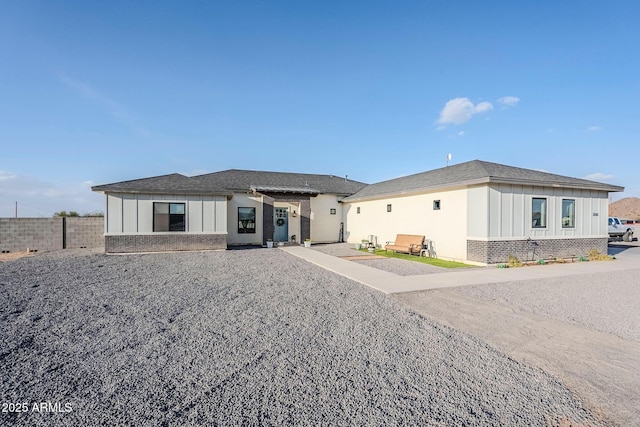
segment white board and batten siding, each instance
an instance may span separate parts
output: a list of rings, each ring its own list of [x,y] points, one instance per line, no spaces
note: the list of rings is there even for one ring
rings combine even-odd
[[[423,235],[432,242],[433,248],[439,258],[458,260],[466,260],[467,216],[468,205],[466,188],[452,190],[366,201],[345,203],[344,209],[346,241],[350,243],[357,243],[371,235],[375,235],[382,249],[387,241],[394,241],[397,234],[406,234]],[[434,201],[439,201],[439,209],[434,209]],[[387,204],[391,204],[391,212],[387,212]],[[356,213],[360,207],[360,214]]]
[[[505,184],[493,184],[473,187],[469,188],[469,211],[467,219],[467,225],[470,239],[478,240],[541,239],[607,237],[608,193],[604,191]],[[547,198],[547,226],[543,228],[532,228],[532,202],[534,198]],[[575,227],[562,227],[562,204],[564,199],[575,200]]]
[[[153,231],[153,202],[178,203],[185,203],[185,209],[186,233],[227,234],[227,200],[225,196],[199,196],[132,194],[122,193],[107,193],[106,197],[105,216],[105,234],[113,235],[122,234],[161,234]]]

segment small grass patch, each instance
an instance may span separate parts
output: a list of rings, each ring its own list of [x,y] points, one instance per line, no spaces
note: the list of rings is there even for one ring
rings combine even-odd
[[[383,249],[376,249],[374,252],[375,255],[384,256],[384,257],[401,259],[413,261],[444,268],[469,268],[473,266],[466,264],[458,262],[444,260],[436,258],[422,257],[420,256],[394,252],[390,251],[386,251]],[[367,249],[364,249],[363,252],[367,252]]]

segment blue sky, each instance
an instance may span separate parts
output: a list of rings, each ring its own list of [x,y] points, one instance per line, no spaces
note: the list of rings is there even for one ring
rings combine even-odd
[[[479,159],[626,186],[612,198],[640,197],[638,154],[640,131],[640,25],[640,3],[635,1],[531,2],[464,1],[350,2],[78,1],[22,1],[0,4],[0,217],[13,216],[16,200],[20,216],[48,216],[58,210],[103,211],[102,196],[91,192],[89,186],[176,172],[190,175],[232,168],[335,174],[366,182],[375,182],[444,166],[449,152],[453,163]]]

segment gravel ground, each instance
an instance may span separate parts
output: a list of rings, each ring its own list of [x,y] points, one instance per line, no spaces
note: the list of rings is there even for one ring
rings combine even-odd
[[[353,244],[345,243],[333,243],[329,244],[312,244],[311,249],[330,255],[339,257],[354,256],[367,256],[368,252],[359,251],[355,250]]]
[[[434,266],[417,262],[399,259],[388,258],[384,259],[374,258],[373,259],[353,260],[352,261],[374,268],[403,276],[421,275],[447,272],[452,271],[456,269],[448,269]],[[330,255],[339,257],[354,256],[367,256],[367,252],[355,251],[352,244],[344,243],[330,244],[312,245],[313,249]]]
[[[569,280],[565,277],[549,278],[543,281],[535,280],[474,286],[467,286],[456,288],[457,292],[506,305],[512,305],[537,314],[583,326],[597,331],[610,333],[626,339],[640,342],[640,318],[637,314],[637,310],[640,305],[640,289],[637,272],[621,271],[614,271],[607,273],[603,273],[577,277],[573,280]]]
[[[355,262],[402,276],[424,275],[428,274],[443,273],[455,271],[455,269],[448,269],[425,264],[415,261],[404,260],[400,259],[388,258],[386,259],[356,260],[353,261]]]
[[[517,362],[476,339],[415,314],[400,302],[278,250],[257,249],[214,252],[115,256],[75,251],[44,254],[0,264],[0,403],[27,403],[27,413],[0,413],[1,425],[394,425],[568,425],[569,421],[590,425],[596,422],[575,395],[542,371]],[[33,403],[48,402],[49,412],[33,412]]]

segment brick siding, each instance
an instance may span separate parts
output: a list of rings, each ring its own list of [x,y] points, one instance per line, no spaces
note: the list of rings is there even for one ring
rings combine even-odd
[[[158,252],[167,251],[215,250],[223,249],[227,248],[227,234],[152,234],[150,235],[109,235],[105,236],[105,252],[110,253]]]
[[[526,240],[492,241],[467,240],[467,260],[489,264],[504,263],[508,261],[508,257],[512,255],[523,261],[534,261],[538,259],[569,258],[567,257],[585,256],[594,249],[601,253],[607,254],[608,244],[608,238],[584,238],[562,239]]]
[[[266,240],[273,239],[275,231],[273,221],[274,223],[274,198],[264,194],[263,199],[263,216],[262,220],[263,224],[263,245],[266,245]]]
[[[311,213],[310,196],[304,195],[295,195],[276,193],[265,193],[263,205],[263,243],[266,243],[266,240],[273,238],[274,232],[273,220],[274,206],[274,202],[300,203],[300,241],[310,238],[311,224]]]

